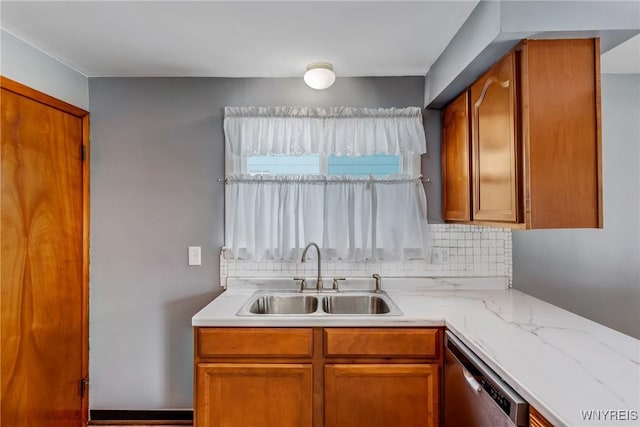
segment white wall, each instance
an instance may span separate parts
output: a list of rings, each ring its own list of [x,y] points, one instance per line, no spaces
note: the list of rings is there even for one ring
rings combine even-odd
[[[513,231],[513,283],[515,288],[635,337],[640,338],[640,152],[640,74],[610,74],[602,76],[602,138],[604,217],[604,229]]]
[[[25,85],[88,111],[89,107],[89,97],[88,78],[40,50],[4,30],[0,30],[0,74]]]

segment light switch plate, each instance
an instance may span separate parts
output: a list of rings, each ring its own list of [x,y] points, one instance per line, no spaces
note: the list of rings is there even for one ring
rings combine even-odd
[[[200,266],[201,264],[201,247],[199,246],[189,246],[188,249],[188,265],[191,266]]]

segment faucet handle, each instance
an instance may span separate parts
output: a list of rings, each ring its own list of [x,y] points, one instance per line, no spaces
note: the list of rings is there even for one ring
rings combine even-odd
[[[344,277],[335,277],[337,278],[333,278],[332,289],[332,290],[339,291],[338,282],[339,281],[344,281],[347,279]]]
[[[379,274],[375,273],[371,276],[375,279],[375,291],[376,293],[380,293],[382,292],[381,285],[381,277]]]
[[[300,285],[299,292],[303,292],[306,286],[306,279],[303,277],[294,277],[293,280],[296,281],[300,281]]]

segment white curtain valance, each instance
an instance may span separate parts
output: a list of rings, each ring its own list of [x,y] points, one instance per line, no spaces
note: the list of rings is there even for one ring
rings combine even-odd
[[[383,154],[400,155],[406,153],[422,154],[426,152],[426,143],[420,107],[399,108],[305,107],[225,107],[224,128],[227,154],[242,156],[277,154],[296,155],[319,153],[352,156]]]

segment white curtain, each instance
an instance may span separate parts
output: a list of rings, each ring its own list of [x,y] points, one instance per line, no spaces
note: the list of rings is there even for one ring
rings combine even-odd
[[[426,259],[430,252],[426,216],[426,199],[423,184],[415,179],[404,176],[393,176],[382,178],[303,176],[270,177],[264,176],[229,176],[227,180],[226,192],[225,225],[226,255],[232,258],[258,260],[272,259],[279,260],[296,260],[306,244],[313,241],[319,244],[325,258],[356,261],[371,260],[390,260]]]
[[[353,156],[380,154],[389,154],[400,155],[406,153],[422,154],[426,152],[426,144],[421,112],[419,107],[395,108],[362,108],[340,107],[321,108],[307,107],[225,107],[224,126],[227,156],[243,156],[277,154],[297,155],[319,153]]]

